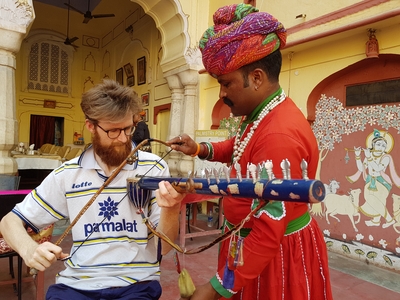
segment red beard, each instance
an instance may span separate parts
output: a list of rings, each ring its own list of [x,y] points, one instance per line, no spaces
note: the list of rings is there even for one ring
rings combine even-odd
[[[120,143],[117,139],[113,141],[111,145],[105,147],[101,142],[99,134],[95,131],[92,141],[92,146],[94,151],[107,166],[111,167],[119,166],[128,156],[132,152],[132,147],[131,140],[128,138],[126,143]]]

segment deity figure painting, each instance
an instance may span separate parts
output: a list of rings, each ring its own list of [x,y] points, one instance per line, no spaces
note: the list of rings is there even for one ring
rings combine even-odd
[[[387,209],[387,200],[393,185],[400,186],[400,178],[397,174],[393,158],[390,153],[394,146],[394,140],[391,134],[385,131],[376,129],[367,137],[366,142],[367,148],[358,147],[354,147],[355,159],[357,168],[357,172],[350,176],[346,176],[347,180],[352,183],[358,181],[362,177],[365,182],[363,193],[365,202],[359,207],[360,212],[370,219],[365,221],[366,226],[382,226],[382,228],[388,228],[396,222]]]

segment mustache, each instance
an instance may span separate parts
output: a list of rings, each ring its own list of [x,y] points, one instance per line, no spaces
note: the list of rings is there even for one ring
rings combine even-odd
[[[232,101],[229,99],[229,98],[225,97],[222,99],[223,101],[227,106],[232,107],[234,105]]]

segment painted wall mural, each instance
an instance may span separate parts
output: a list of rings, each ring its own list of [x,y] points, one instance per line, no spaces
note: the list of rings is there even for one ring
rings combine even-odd
[[[316,118],[313,124],[313,130],[318,140],[320,153],[320,163],[317,174],[317,178],[324,182],[327,192],[326,197],[322,205],[313,205],[310,210],[318,222],[325,236],[327,246],[336,252],[341,252],[391,269],[400,270],[400,134],[400,106],[394,105],[380,105],[345,108],[340,100],[322,95],[316,106]]]

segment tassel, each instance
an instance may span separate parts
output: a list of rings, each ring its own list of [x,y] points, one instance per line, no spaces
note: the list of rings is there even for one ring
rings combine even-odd
[[[236,267],[238,266],[242,266],[244,265],[243,254],[243,250],[244,238],[240,237],[239,236],[237,243],[237,249],[235,258],[234,262],[234,266]]]
[[[227,262],[225,267],[223,279],[223,287],[226,289],[232,289],[234,286],[234,271],[229,269],[228,264],[228,262]]]
[[[178,255],[177,251],[175,249],[174,253],[174,257],[173,255],[175,265],[178,273],[179,274],[181,273],[181,269]]]
[[[235,241],[231,239],[229,248],[228,259],[227,258],[228,263],[228,267],[230,270],[234,270],[235,269],[235,265],[234,262],[237,251],[237,245],[236,241]]]
[[[182,298],[189,298],[194,294],[195,288],[194,284],[190,275],[186,269],[184,267],[181,271],[180,275],[179,273],[178,283],[179,287],[180,295]]]

